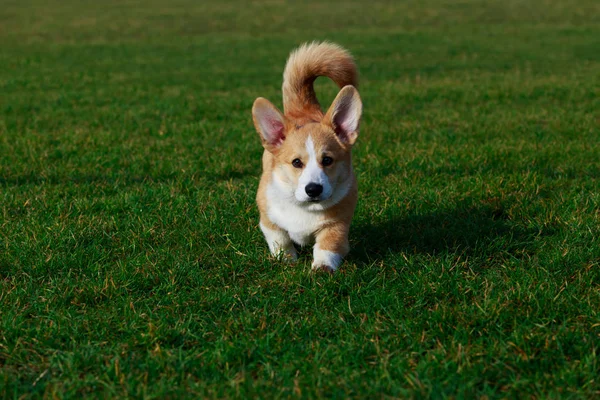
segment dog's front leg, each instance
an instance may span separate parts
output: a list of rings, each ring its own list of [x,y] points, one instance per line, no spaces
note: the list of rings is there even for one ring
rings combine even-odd
[[[349,227],[344,224],[335,224],[327,227],[318,232],[316,236],[316,241],[313,252],[313,257],[312,270],[323,270],[327,272],[332,272],[336,271],[349,251],[348,235]]]
[[[287,232],[276,225],[265,219],[261,219],[260,227],[264,235],[272,255],[279,258],[290,261],[296,261],[298,256],[297,252],[289,235]]]

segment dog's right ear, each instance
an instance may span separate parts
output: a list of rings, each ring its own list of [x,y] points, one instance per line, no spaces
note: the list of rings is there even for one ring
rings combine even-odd
[[[276,151],[281,145],[285,139],[285,132],[287,123],[285,116],[270,102],[263,98],[257,98],[254,103],[252,110],[253,119],[255,127],[259,134],[263,145],[270,152]]]

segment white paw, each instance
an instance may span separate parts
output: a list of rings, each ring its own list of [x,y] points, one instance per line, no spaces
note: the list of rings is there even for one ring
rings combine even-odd
[[[332,274],[336,272],[336,269],[334,269],[327,265],[320,265],[314,263],[314,261],[311,268],[313,272],[321,273],[320,272]]]
[[[298,257],[297,252],[289,236],[285,231],[269,229],[261,223],[260,227],[264,235],[272,255],[278,259],[290,261],[296,261]]]
[[[293,245],[292,246],[284,249],[278,249],[278,251],[272,253],[274,256],[283,261],[293,262],[297,260],[298,258],[298,254],[296,250]]]
[[[340,254],[325,250],[321,250],[317,244],[314,248],[313,255],[314,259],[312,265],[312,271],[323,271],[331,273],[335,272],[338,268],[342,262],[343,258]]]

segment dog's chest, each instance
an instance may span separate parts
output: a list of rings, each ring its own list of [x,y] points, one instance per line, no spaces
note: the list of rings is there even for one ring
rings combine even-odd
[[[322,227],[325,221],[324,216],[322,212],[306,210],[294,204],[285,203],[276,199],[269,199],[268,209],[268,213],[270,220],[283,229],[287,231],[293,241],[301,245],[305,245],[311,243],[314,239],[314,233]]]

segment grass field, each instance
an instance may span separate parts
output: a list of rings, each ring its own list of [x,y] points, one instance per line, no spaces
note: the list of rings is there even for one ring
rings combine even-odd
[[[111,1],[4,0],[0,12],[0,397],[280,398],[297,397],[371,398],[470,397],[544,398],[600,396],[600,10],[598,1],[501,0],[349,1]],[[335,276],[310,274],[311,250],[304,251],[296,266],[272,261],[259,229],[255,199],[262,149],[251,122],[251,102],[260,95],[281,106],[281,76],[287,55],[298,43],[325,38],[342,44],[357,57],[365,114],[354,160],[361,194],[351,233],[352,253]],[[322,103],[329,103],[337,92],[332,82],[317,81]]]

